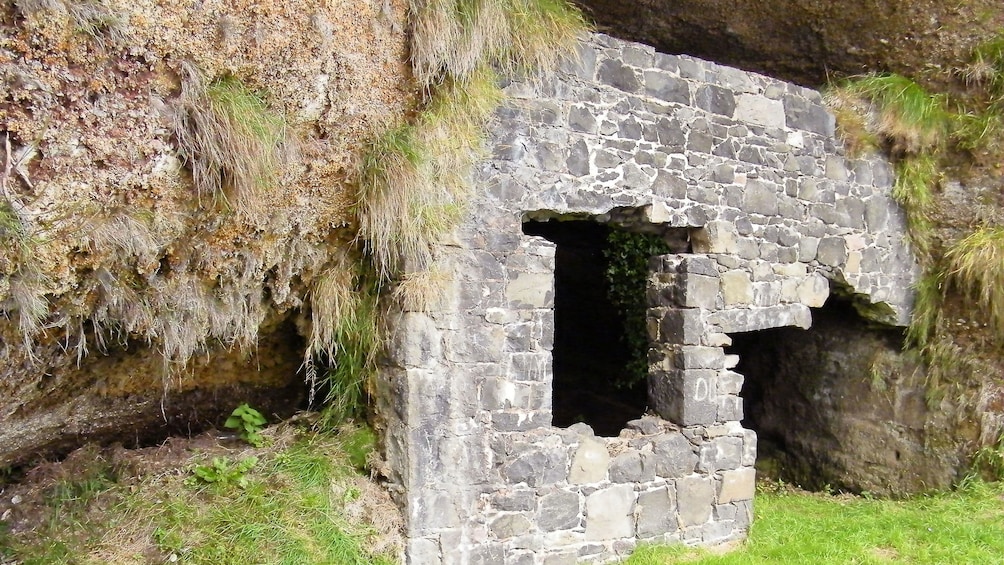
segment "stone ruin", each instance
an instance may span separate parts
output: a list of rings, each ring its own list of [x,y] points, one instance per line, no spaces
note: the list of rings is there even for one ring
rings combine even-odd
[[[558,565],[623,559],[639,542],[710,544],[744,538],[751,523],[755,480],[756,434],[743,427],[743,376],[733,371],[739,358],[725,353],[732,333],[812,324],[810,308],[822,306],[834,288],[855,299],[873,319],[905,326],[918,267],[904,238],[905,217],[890,195],[893,173],[889,163],[876,157],[848,158],[834,135],[834,121],[816,91],[685,56],[664,55],[644,46],[593,34],[581,47],[578,60],[539,82],[508,84],[509,101],[492,128],[492,156],[480,170],[468,220],[438,251],[438,266],[454,275],[440,302],[429,310],[400,312],[377,392],[393,486],[405,512],[408,563]],[[650,351],[647,403],[616,437],[598,437],[588,424],[552,427],[554,399],[565,392],[554,388],[556,257],[562,244],[524,233],[524,223],[551,225],[573,219],[622,229],[660,233],[675,241],[680,252],[652,258],[648,292]]]

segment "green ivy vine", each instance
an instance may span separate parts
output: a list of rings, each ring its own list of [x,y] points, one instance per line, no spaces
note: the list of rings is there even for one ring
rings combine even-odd
[[[656,234],[636,233],[619,230],[611,230],[604,253],[607,262],[606,277],[608,298],[623,317],[624,323],[621,340],[630,351],[630,357],[624,378],[616,383],[619,388],[630,388],[646,380],[648,373],[648,361],[649,339],[647,325],[647,281],[649,274],[649,259],[653,256],[667,254],[671,251],[665,240]]]

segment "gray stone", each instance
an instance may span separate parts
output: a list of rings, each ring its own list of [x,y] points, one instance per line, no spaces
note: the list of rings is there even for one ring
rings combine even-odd
[[[646,71],[644,75],[645,87],[646,93],[667,102],[683,104],[690,104],[690,90],[688,82],[663,72],[655,71]]]
[[[576,565],[579,561],[578,557],[580,556],[575,552],[563,552],[561,553],[545,556],[543,560],[543,565]]]
[[[779,101],[769,99],[762,96],[745,94],[739,96],[736,102],[735,115],[736,120],[769,127],[784,128],[786,120],[783,104]]]
[[[638,495],[637,532],[638,536],[643,538],[657,536],[678,530],[677,529],[675,490],[668,487],[662,487],[654,490],[643,492]]]
[[[586,539],[592,541],[612,540],[634,536],[634,523],[633,510],[635,499],[634,489],[632,485],[625,484],[612,486],[592,493],[586,499]]]
[[[598,78],[602,83],[607,84],[625,92],[635,93],[640,91],[642,84],[638,73],[633,69],[616,60],[607,59],[601,63],[598,73]]]
[[[694,445],[681,434],[673,433],[653,440],[653,454],[656,474],[660,477],[667,478],[683,477],[694,472],[699,459],[694,450]]]
[[[778,214],[778,188],[767,183],[757,180],[750,180],[743,194],[743,210],[751,213],[772,216]]]
[[[838,237],[826,237],[819,242],[816,253],[816,260],[823,265],[834,267],[842,266],[847,258],[847,251],[845,239]]]
[[[566,167],[569,173],[576,176],[585,176],[589,175],[591,171],[590,166],[590,159],[588,146],[584,140],[579,140],[572,145],[569,151],[568,157],[566,161]]]
[[[525,489],[521,489],[515,490],[507,489],[496,493],[492,497],[492,507],[498,510],[507,511],[528,511],[533,510],[536,506],[536,496],[534,491]]]
[[[830,137],[834,136],[835,122],[833,117],[822,105],[806,100],[801,97],[793,95],[787,95],[782,98],[785,112],[787,125],[793,128],[804,130]]]
[[[567,473],[567,460],[561,452],[553,450],[545,451],[532,451],[516,458],[502,468],[503,475],[509,484],[517,484],[524,483],[532,487],[552,484],[565,480]]]
[[[699,469],[708,473],[737,468],[741,465],[743,442],[743,438],[728,436],[716,438],[702,445],[700,453]]]
[[[610,457],[605,442],[593,438],[583,437],[572,461],[568,481],[573,484],[598,483],[606,478]]]
[[[755,469],[751,467],[745,467],[739,469],[729,470],[722,473],[722,480],[718,495],[718,500],[719,504],[735,502],[741,500],[752,500],[755,492]]]
[[[610,465],[610,481],[616,483],[637,483],[650,481],[654,479],[655,475],[655,466],[648,453],[642,453],[632,450],[621,454],[614,458]]]
[[[677,491],[678,513],[681,527],[686,527],[704,524],[711,518],[714,502],[714,487],[710,478],[694,477],[688,477],[676,480]]]
[[[699,87],[696,92],[694,97],[694,101],[697,107],[709,112],[725,116],[732,117],[735,112],[736,104],[734,93],[732,91],[713,85],[707,84]]]
[[[540,508],[537,515],[537,522],[542,531],[549,532],[575,528],[580,525],[580,501],[578,493],[559,491],[554,493],[543,496],[540,501]]]
[[[505,539],[524,534],[530,531],[533,526],[532,522],[525,516],[521,514],[507,514],[494,519],[490,524],[489,528],[493,536],[499,539]]]

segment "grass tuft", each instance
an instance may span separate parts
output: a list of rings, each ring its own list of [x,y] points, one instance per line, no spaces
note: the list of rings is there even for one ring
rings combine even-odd
[[[974,299],[970,306],[974,314],[986,316],[993,328],[995,336],[1000,336],[1004,328],[1004,228],[994,227],[985,227],[980,229],[952,245],[945,253],[948,282]]]
[[[376,357],[381,347],[378,296],[371,276],[357,272],[346,259],[328,271],[316,286],[311,296],[312,328],[305,359],[311,404],[319,390],[324,394],[323,427],[330,430],[348,420],[361,417],[366,407],[372,378],[375,373]]]
[[[465,80],[487,64],[510,76],[553,67],[574,45],[581,33],[588,28],[582,13],[573,5],[562,0],[410,0],[412,30],[412,65],[419,82],[429,88],[447,77]]]
[[[936,157],[926,154],[912,155],[901,160],[896,165],[896,179],[891,195],[903,208],[907,216],[907,228],[914,251],[918,256],[929,257],[931,249],[930,240],[932,229],[930,215],[933,202],[933,191],[940,181],[941,173]]]
[[[470,187],[470,176],[473,163],[483,152],[485,126],[502,98],[495,73],[483,67],[465,81],[448,79],[433,94],[423,113],[411,124],[388,129],[371,143],[362,161],[356,210],[359,220],[359,236],[381,279],[387,282],[399,274],[425,271],[433,262],[435,244],[461,220]]]
[[[234,76],[223,76],[206,85],[199,71],[185,63],[181,94],[176,102],[178,109],[175,115],[174,132],[178,140],[180,153],[190,168],[200,203],[205,198],[218,205],[252,215],[262,211],[259,207],[260,195],[281,182],[284,170],[297,154],[297,145],[284,117],[269,108],[261,95],[251,90]]]
[[[875,105],[878,114],[875,123],[877,134],[888,143],[893,154],[914,154],[932,150],[943,143],[951,117],[944,95],[932,95],[917,83],[901,75],[895,74],[872,74],[851,79],[839,87],[848,95],[855,96],[868,101]]]

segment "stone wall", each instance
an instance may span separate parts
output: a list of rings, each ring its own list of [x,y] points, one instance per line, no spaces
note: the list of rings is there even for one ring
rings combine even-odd
[[[425,312],[402,312],[381,378],[380,409],[386,425],[386,452],[407,517],[409,564],[470,563],[556,564],[611,560],[626,555],[639,540],[705,544],[744,537],[751,520],[756,434],[742,428],[742,376],[732,370],[739,359],[724,353],[730,333],[811,324],[810,307],[821,306],[834,286],[857,297],[870,316],[895,325],[907,322],[916,264],[904,240],[904,216],[889,196],[893,173],[888,163],[875,158],[847,159],[833,135],[833,120],[815,91],[687,57],[661,55],[649,48],[596,35],[583,44],[578,62],[538,82],[508,84],[510,103],[500,111],[492,136],[493,156],[481,169],[469,219],[438,252],[438,267],[454,274],[441,303]],[[653,258],[648,295],[651,345],[649,387],[650,414],[630,423],[618,438],[597,438],[587,426],[551,428],[554,243],[521,233],[524,219],[591,219],[637,230],[689,229],[689,252]]]

